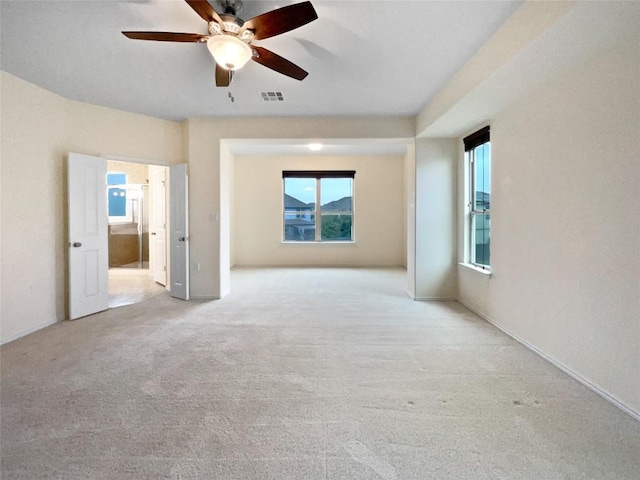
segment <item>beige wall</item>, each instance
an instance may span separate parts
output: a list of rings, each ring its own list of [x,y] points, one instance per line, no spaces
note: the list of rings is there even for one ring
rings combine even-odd
[[[167,165],[184,162],[183,147],[183,126],[179,123],[74,101],[65,100],[67,115],[66,121],[69,134],[65,148],[69,151],[95,155],[109,155],[115,157],[123,157],[142,160],[159,165]]]
[[[416,251],[416,198],[415,151],[415,143],[408,147],[405,156],[405,216],[406,226],[405,230],[406,238],[405,250],[406,256],[407,282],[407,292],[409,296],[415,297],[416,277],[415,265]]]
[[[457,142],[452,139],[421,139],[416,139],[415,168],[415,282],[412,296],[417,299],[457,299],[456,250],[456,193]]]
[[[127,183],[134,184],[145,184],[149,183],[149,165],[145,164],[108,160],[107,163],[107,168],[108,172],[122,172],[127,174]]]
[[[236,156],[233,161],[234,175],[232,186],[233,198],[232,222],[233,226],[231,240],[233,247],[232,265],[253,265],[285,266],[298,265],[359,266],[399,266],[405,264],[404,251],[405,233],[403,206],[404,188],[404,160],[402,156],[391,155],[381,156]],[[355,170],[354,191],[354,216],[355,244],[336,244],[282,243],[283,170]]]
[[[622,47],[587,63],[532,93],[495,117],[492,122],[492,279],[459,266],[460,299],[491,320],[634,411],[640,413],[640,161],[638,154],[640,134],[640,59],[636,45]]]
[[[62,194],[65,181],[63,162],[67,137],[65,109],[66,100],[2,72],[0,79],[1,115],[0,145],[2,161],[0,175],[2,185],[0,202],[1,280],[2,284],[0,304],[0,338],[2,342],[64,318],[65,263],[64,198]]]
[[[1,257],[0,342],[5,342],[66,317],[66,259],[67,247],[65,158],[69,151],[94,155],[109,154],[154,160],[163,164],[178,163],[182,157],[182,125],[176,123],[67,100],[2,71],[0,79],[1,97],[1,220],[0,227]]]

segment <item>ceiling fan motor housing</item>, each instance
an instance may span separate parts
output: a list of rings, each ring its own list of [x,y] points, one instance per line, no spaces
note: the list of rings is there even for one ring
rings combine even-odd
[[[244,24],[243,20],[237,17],[230,15],[223,14],[219,16],[223,22],[222,26],[214,21],[209,22],[208,26],[209,34],[214,35],[228,33],[238,35],[240,32]]]
[[[219,4],[224,14],[237,15],[241,10],[244,3],[240,0],[218,0],[218,4]]]
[[[227,30],[227,31],[231,31],[234,33],[238,33],[244,24],[245,22],[237,16],[227,14],[223,14],[219,16],[223,21]]]

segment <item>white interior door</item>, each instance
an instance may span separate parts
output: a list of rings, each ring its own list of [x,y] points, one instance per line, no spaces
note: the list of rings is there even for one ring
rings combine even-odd
[[[109,301],[108,284],[108,222],[106,183],[107,164],[105,159],[73,153],[69,153],[67,166],[68,182],[69,295],[69,315],[71,320],[107,309]]]
[[[178,164],[170,167],[169,175],[170,179],[170,189],[169,193],[170,203],[170,289],[171,296],[185,300],[189,300],[189,242],[188,219],[188,180],[186,164]]]
[[[154,281],[162,285],[166,285],[167,279],[166,230],[166,167],[150,166],[151,178],[151,185],[153,197],[151,209],[150,245],[150,259],[153,261],[151,267]]]

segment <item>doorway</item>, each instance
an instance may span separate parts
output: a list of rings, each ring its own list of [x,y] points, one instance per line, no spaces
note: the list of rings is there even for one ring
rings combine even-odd
[[[107,168],[109,280],[109,309],[140,302],[166,292],[167,265],[166,238],[167,211],[166,204],[167,199],[166,188],[167,167],[121,161],[107,160]]]
[[[109,264],[108,230],[107,159],[70,152],[67,161],[68,265],[68,289],[69,319],[80,318],[109,308]],[[165,219],[162,225],[164,229],[162,244],[166,245],[161,255],[164,260],[162,278],[172,297],[189,301],[189,270],[188,173],[186,164],[177,164],[170,167],[162,167],[168,180],[163,187]],[[149,246],[149,269],[131,269],[136,274],[145,273],[148,278],[159,261],[153,257],[157,242],[150,241]],[[135,300],[148,297],[148,292],[143,292]],[[143,161],[134,164],[150,165]],[[125,205],[125,218],[128,219]],[[147,177],[145,183],[150,184]],[[152,281],[158,283],[153,276]]]

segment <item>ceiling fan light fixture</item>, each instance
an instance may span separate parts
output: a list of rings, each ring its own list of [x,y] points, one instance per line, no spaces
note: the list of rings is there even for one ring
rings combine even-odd
[[[236,37],[229,35],[215,35],[207,40],[207,46],[217,64],[222,67],[229,70],[237,70],[241,68],[251,59],[252,55],[251,49],[247,44]]]
[[[242,4],[242,0],[217,0],[225,12],[219,15],[209,1],[200,0],[185,0],[192,10],[208,23],[208,34],[172,32],[128,31],[121,32],[128,38],[135,40],[146,40],[162,42],[205,43],[213,57],[216,65],[215,71],[216,87],[229,87],[234,71],[241,69],[250,59],[274,71],[299,81],[303,80],[309,73],[292,62],[263,47],[251,45],[253,40],[262,40],[286,33],[301,27],[318,18],[317,13],[309,0],[288,5],[262,14],[245,21],[237,16]]]

